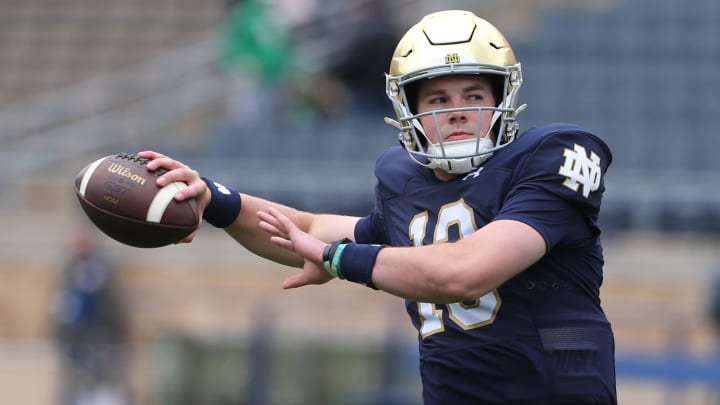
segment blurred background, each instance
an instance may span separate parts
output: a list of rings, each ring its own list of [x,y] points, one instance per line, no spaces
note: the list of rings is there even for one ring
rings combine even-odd
[[[112,241],[89,226],[74,196],[72,181],[85,164],[108,154],[154,149],[183,160],[203,174],[242,190],[310,210],[364,215],[373,203],[373,162],[380,150],[397,143],[395,131],[381,120],[390,110],[384,95],[384,74],[398,37],[424,14],[444,8],[466,8],[490,20],[509,38],[523,67],[525,79],[520,98],[530,106],[519,118],[523,129],[559,120],[582,124],[606,139],[616,156],[607,178],[603,217],[606,264],[602,300],[617,335],[618,397],[622,404],[720,404],[719,310],[712,305],[720,287],[720,163],[715,132],[720,125],[720,2],[693,0],[445,0],[348,0],[115,0],[0,0],[0,278],[0,390],[4,404],[417,404],[420,397],[415,336],[399,299],[346,283],[282,292],[280,282],[294,270],[259,261],[220,232],[204,226],[191,245],[135,250]]]

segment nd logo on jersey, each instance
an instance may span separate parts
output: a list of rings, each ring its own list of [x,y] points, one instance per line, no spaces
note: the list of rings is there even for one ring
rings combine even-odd
[[[590,192],[595,191],[599,188],[601,177],[600,157],[592,151],[588,157],[585,147],[575,144],[573,150],[565,149],[564,154],[565,159],[563,164],[559,170],[559,174],[568,178],[563,183],[564,186],[576,192],[581,184],[583,188],[582,193],[585,198],[589,197]]]

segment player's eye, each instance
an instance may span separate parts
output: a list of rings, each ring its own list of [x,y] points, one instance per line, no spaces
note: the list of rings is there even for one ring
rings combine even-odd
[[[471,94],[468,96],[468,100],[473,101],[481,101],[485,99],[484,95],[479,93],[475,93],[477,94]]]
[[[447,97],[441,96],[437,96],[439,97],[433,97],[428,100],[428,104],[442,104],[447,102]]]

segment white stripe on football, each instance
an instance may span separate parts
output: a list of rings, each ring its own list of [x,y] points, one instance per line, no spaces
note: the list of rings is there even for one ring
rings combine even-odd
[[[175,193],[187,187],[187,184],[180,182],[172,182],[161,188],[154,197],[148,209],[146,220],[149,222],[160,223],[163,215],[166,209],[174,197]]]

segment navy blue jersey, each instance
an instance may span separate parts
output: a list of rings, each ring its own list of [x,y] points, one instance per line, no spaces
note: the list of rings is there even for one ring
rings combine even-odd
[[[439,181],[430,170],[415,163],[401,147],[391,148],[378,159],[375,172],[377,178],[376,205],[370,214],[358,222],[355,231],[356,242],[406,246],[451,242],[467,236],[491,221],[505,218],[520,221],[536,229],[546,241],[547,252],[539,261],[493,291],[474,301],[444,305],[406,301],[407,311],[419,333],[421,368],[425,403],[565,403],[615,403],[614,341],[611,327],[600,305],[599,290],[602,280],[603,257],[597,220],[604,188],[603,177],[612,159],[610,151],[603,141],[582,128],[565,123],[529,129],[506,147],[496,152],[478,170],[448,182]]]

